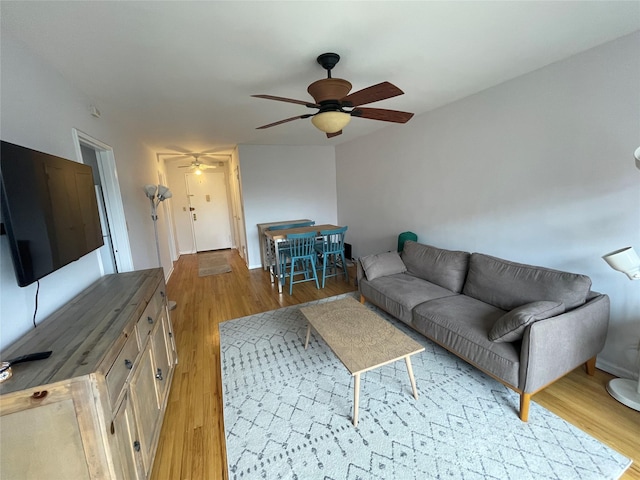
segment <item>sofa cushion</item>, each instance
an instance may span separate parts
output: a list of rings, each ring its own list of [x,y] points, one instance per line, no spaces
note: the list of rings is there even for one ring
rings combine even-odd
[[[473,253],[470,259],[469,270],[463,290],[464,294],[508,311],[512,310],[522,305],[541,300],[551,300],[564,303],[567,310],[574,308],[584,303],[590,290],[591,281],[588,276],[559,271],[546,268],[512,262],[479,253]]]
[[[522,338],[525,328],[533,322],[564,313],[565,307],[562,302],[550,301],[539,301],[527,304],[510,311],[497,320],[489,332],[488,336],[491,341],[496,342],[513,342]]]
[[[427,245],[422,244],[412,241],[406,241],[404,247],[402,254],[402,260],[406,266],[408,273],[446,288],[456,293],[461,293],[468,268],[470,254],[467,252],[446,250]]]
[[[363,278],[359,283],[360,293],[367,299],[403,322],[410,324],[412,319],[412,310],[415,306],[428,300],[456,294],[437,285],[404,273],[376,278],[372,281]]]
[[[360,258],[360,261],[368,280],[373,280],[379,277],[406,272],[406,266],[397,252],[386,252],[379,254],[371,255]]]
[[[421,333],[438,343],[470,363],[518,388],[520,363],[519,354],[520,346],[518,342],[510,343],[506,342],[502,343],[491,342],[488,338],[488,332],[496,321],[507,312],[473,298],[462,295],[456,295],[426,302],[414,308],[413,315],[413,327]]]

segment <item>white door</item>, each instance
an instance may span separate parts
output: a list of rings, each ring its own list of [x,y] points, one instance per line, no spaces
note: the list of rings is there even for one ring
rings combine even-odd
[[[231,248],[232,244],[226,184],[225,172],[203,172],[199,175],[189,173],[185,174],[187,186],[196,251],[204,251]]]

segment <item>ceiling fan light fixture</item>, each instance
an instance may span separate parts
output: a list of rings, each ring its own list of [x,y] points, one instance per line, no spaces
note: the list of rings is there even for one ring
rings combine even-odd
[[[313,116],[311,120],[314,126],[323,132],[328,133],[335,133],[340,131],[351,121],[351,115],[348,113],[337,111],[320,112]]]

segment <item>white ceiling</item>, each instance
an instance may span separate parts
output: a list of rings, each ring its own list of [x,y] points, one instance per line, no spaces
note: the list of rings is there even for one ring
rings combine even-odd
[[[156,152],[199,151],[232,147],[237,144],[334,145],[391,125],[383,122],[355,118],[341,136],[329,140],[305,119],[262,130],[255,127],[310,111],[304,106],[252,98],[250,94],[268,94],[311,101],[305,87],[327,74],[315,61],[318,54],[334,51],[342,56],[332,75],[352,81],[354,91],[387,80],[404,90],[405,95],[369,105],[375,107],[423,113],[564,58],[640,29],[640,2],[599,1],[421,2],[380,1],[376,2],[172,1],[1,1],[1,30],[23,41],[89,97],[106,118],[122,122]]]

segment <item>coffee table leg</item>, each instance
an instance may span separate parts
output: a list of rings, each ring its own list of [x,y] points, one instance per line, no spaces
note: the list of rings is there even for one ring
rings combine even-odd
[[[358,423],[359,401],[360,376],[360,373],[356,373],[354,376],[355,381],[354,382],[354,406],[353,423],[354,427],[357,427]]]
[[[308,328],[307,330],[305,343],[304,348],[306,350],[308,345],[310,336],[311,326],[312,325],[308,324]]]
[[[411,384],[412,385],[413,395],[416,400],[418,399],[416,384],[414,376],[412,369],[411,361],[409,356],[406,356],[405,359],[406,364]]]

